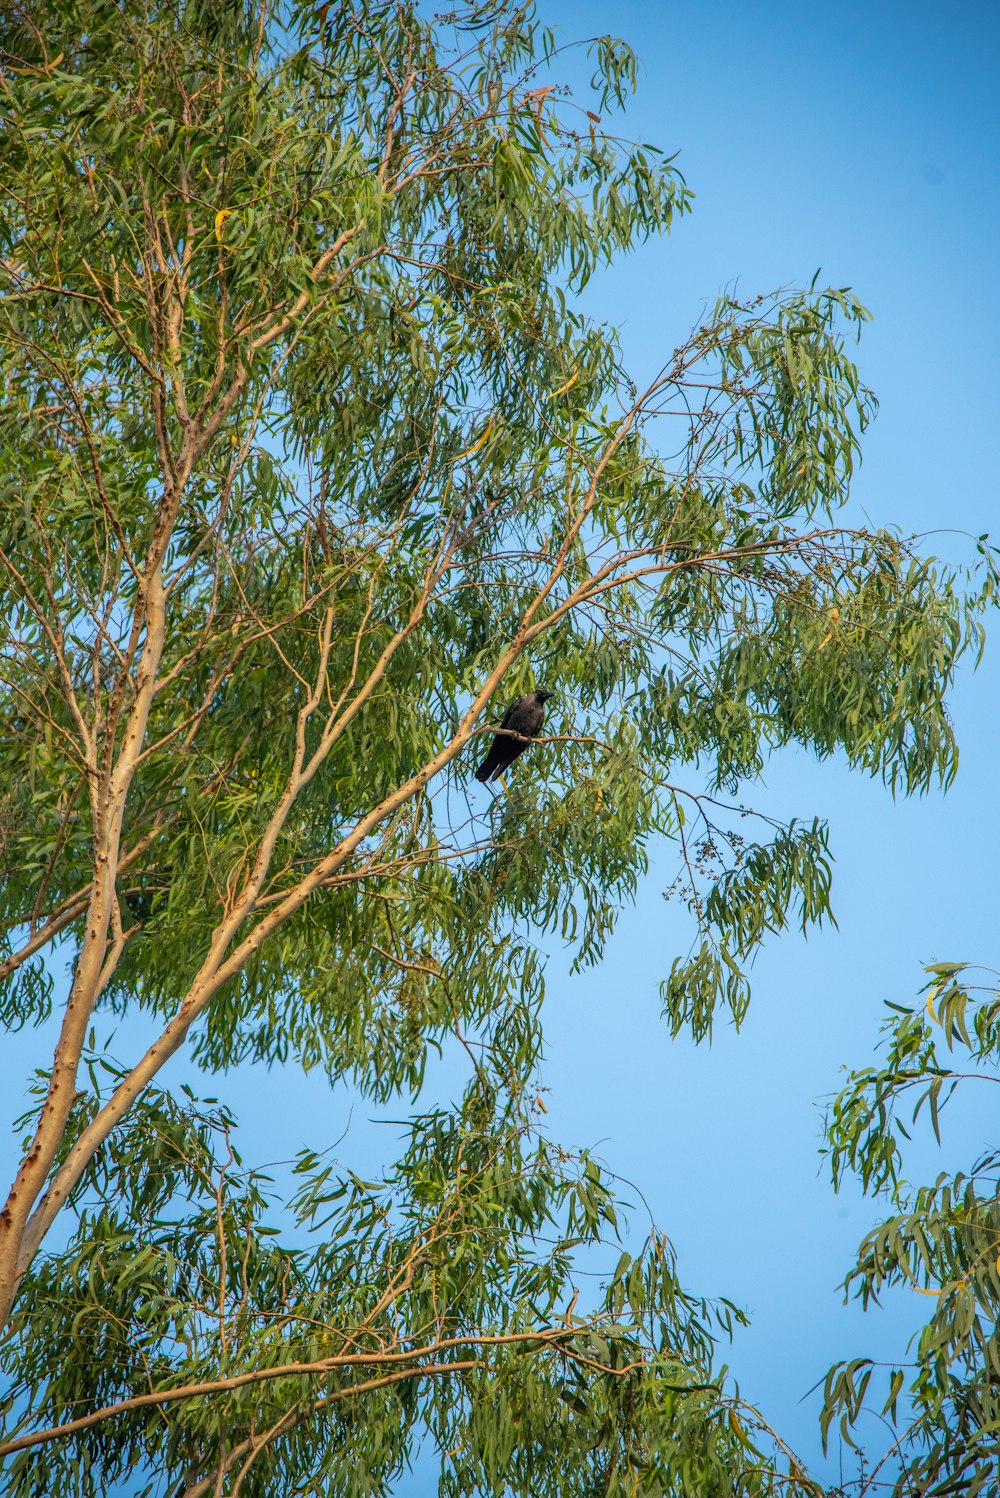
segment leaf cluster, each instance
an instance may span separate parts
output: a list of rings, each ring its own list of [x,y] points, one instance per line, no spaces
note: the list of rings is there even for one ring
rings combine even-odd
[[[586,1262],[604,1262],[622,1224],[616,1183],[596,1160],[551,1146],[530,1124],[474,1086],[460,1109],[420,1116],[406,1129],[400,1161],[383,1181],[363,1181],[325,1155],[304,1151],[291,1165],[293,1221],[281,1220],[276,1177],[243,1168],[227,1110],[149,1090],[80,1187],[73,1230],[65,1248],[33,1266],[5,1343],[8,1366],[17,1370],[6,1399],[4,1442],[36,1429],[39,1409],[57,1426],[82,1420],[82,1428],[14,1452],[7,1472],[11,1495],[53,1491],[90,1496],[143,1471],[189,1492],[206,1492],[220,1470],[251,1496],[291,1483],[353,1494],[386,1494],[406,1466],[417,1434],[426,1432],[441,1452],[443,1493],[766,1494],[777,1490],[773,1458],[750,1438],[741,1409],[712,1364],[715,1336],[741,1318],[732,1306],[694,1298],[680,1287],[669,1242],[655,1230],[638,1254],[624,1253],[583,1302],[575,1286]],[[90,1068],[113,1084],[115,1067],[102,1056]]]
[[[997,1151],[989,1149],[966,1171],[942,1172],[931,1186],[912,1187],[902,1177],[903,1155],[915,1124],[923,1111],[940,1143],[940,1113],[958,1090],[975,1082],[996,1083],[1000,1044],[1000,998],[988,975],[977,975],[964,964],[939,963],[930,968],[922,1008],[889,1005],[884,1066],[852,1072],[828,1113],[825,1139],[836,1184],[850,1171],[873,1193],[891,1194],[894,1212],[863,1239],[845,1287],[868,1307],[896,1288],[927,1295],[933,1307],[923,1328],[912,1338],[910,1362],[889,1370],[877,1369],[865,1358],[834,1366],[826,1377],[822,1428],[837,1424],[847,1440],[876,1392],[868,1393],[873,1376],[885,1399],[882,1412],[898,1424],[899,1440],[889,1465],[895,1492],[971,1493],[992,1491],[997,1475],[997,1388],[1000,1377],[1000,1222]],[[951,1060],[955,1052],[968,1058],[960,1071]]]

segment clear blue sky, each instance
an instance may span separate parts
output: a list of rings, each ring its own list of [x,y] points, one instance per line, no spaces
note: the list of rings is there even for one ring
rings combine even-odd
[[[998,167],[1000,9],[991,3],[868,0],[825,6],[782,0],[653,3],[543,0],[542,12],[567,39],[615,29],[640,52],[642,86],[625,131],[675,152],[697,200],[669,241],[652,244],[590,285],[587,307],[622,328],[627,361],[638,376],[656,366],[724,286],[750,293],[809,281],[818,266],[833,284],[851,284],[875,315],[858,356],[882,408],[868,439],[856,497],[874,520],[918,530],[1000,531],[993,455],[998,421],[1000,178]],[[868,1317],[842,1306],[837,1286],[877,1208],[849,1190],[836,1198],[819,1170],[819,1104],[837,1087],[839,1066],[868,1061],[885,998],[912,998],[924,964],[937,959],[1000,961],[996,908],[996,709],[1000,652],[993,649],[977,676],[965,675],[953,703],[963,763],[950,795],[894,803],[882,787],[796,753],[773,760],[754,803],[778,814],[829,817],[836,860],[834,898],[839,930],[773,941],[754,969],[754,1000],[743,1033],[720,1030],[710,1050],[670,1039],[658,1016],[658,984],[687,936],[660,894],[674,879],[670,857],[651,873],[637,909],[625,918],[602,970],[568,980],[553,946],[544,1074],[553,1137],[597,1146],[604,1160],[640,1185],[679,1252],[682,1276],[692,1289],[731,1296],[754,1318],[728,1358],[744,1390],[808,1457],[816,1457],[815,1406],[800,1398],[839,1355],[899,1356],[908,1330],[927,1309],[920,1296],[899,1297]],[[368,1128],[371,1107],[329,1091],[320,1078],[251,1070],[218,1081],[241,1120],[245,1159],[267,1161],[349,1131],[337,1153],[364,1174],[385,1131]],[[922,1148],[921,1175],[970,1158],[996,1134],[974,1105],[956,1117],[941,1156]],[[19,1087],[38,1041],[37,1034],[10,1042],[1,1072]],[[431,1474],[421,1466],[399,1489],[410,1498],[431,1492]],[[943,534],[926,545],[953,558],[964,554],[963,538]],[[138,1035],[121,1033],[115,1050],[128,1056]]]

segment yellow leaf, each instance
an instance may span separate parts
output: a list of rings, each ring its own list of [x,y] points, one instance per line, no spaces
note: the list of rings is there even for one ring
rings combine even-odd
[[[576,381],[579,375],[579,368],[573,370],[573,374],[564,384],[554,391],[550,393],[550,399],[554,399],[569,390]]]
[[[833,633],[832,627],[826,634],[817,649],[821,650],[826,646],[832,637]],[[835,605],[830,612],[830,617],[833,625],[836,625],[839,618],[839,608]]]
[[[495,421],[495,413],[490,418],[484,431],[480,438],[471,446],[459,454],[452,460],[453,464],[458,462],[476,453],[486,442],[493,428]]]
[[[933,1007],[933,1002],[943,985],[935,984],[928,993],[926,1004],[927,1010],[933,1023],[940,1023]]]
[[[20,68],[9,66],[8,71],[17,75],[24,76],[38,73],[47,74],[53,71],[63,59],[65,55],[63,50],[54,59],[46,63]]]
[[[222,244],[224,226],[226,221],[231,214],[233,210],[225,209],[220,209],[215,216],[215,235],[218,242]]]

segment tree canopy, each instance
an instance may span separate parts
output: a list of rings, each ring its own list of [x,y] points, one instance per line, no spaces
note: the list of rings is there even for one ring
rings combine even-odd
[[[856,525],[842,513],[873,404],[849,352],[866,311],[848,289],[813,286],[719,305],[679,341],[665,332],[661,371],[640,390],[623,368],[614,331],[582,314],[578,294],[597,269],[687,211],[691,196],[674,160],[608,129],[636,81],[633,53],[610,36],[590,43],[591,91],[579,101],[563,85],[556,42],[527,6],[484,0],[435,18],[403,0],[39,3],[16,4],[0,31],[0,560],[5,628],[0,698],[4,1023],[12,1028],[59,1018],[0,1223],[11,1493],[96,1493],[128,1474],[150,1493],[386,1492],[420,1439],[441,1451],[442,1493],[758,1493],[817,1490],[717,1367],[714,1340],[738,1312],[686,1295],[659,1227],[635,1255],[617,1248],[622,1193],[604,1166],[547,1138],[535,1100],[547,936],[563,941],[577,967],[598,962],[658,843],[675,845],[693,945],[663,965],[665,1023],[707,1038],[720,1008],[739,1021],[748,1002],[747,964],[766,935],[829,915],[830,863],[823,824],[755,818],[745,799],[771,751],[794,742],[913,792],[953,776],[957,752],[945,702],[960,654],[979,644],[978,597],[897,532]],[[403,1157],[375,1184],[334,1166],[323,1138],[300,1157],[293,1201],[241,1162],[229,1111],[168,1090],[167,1062],[182,1049],[213,1074],[249,1058],[325,1071],[381,1099],[418,1094],[428,1052],[451,1038],[468,1054],[468,1086],[451,1108],[415,1117]],[[495,799],[471,774],[505,704],[536,686],[558,691],[542,732]],[[106,1054],[107,1022],[127,1012],[145,1028],[146,1049],[126,1059]],[[581,1254],[601,1260],[602,1290],[581,1302],[574,1289]]]

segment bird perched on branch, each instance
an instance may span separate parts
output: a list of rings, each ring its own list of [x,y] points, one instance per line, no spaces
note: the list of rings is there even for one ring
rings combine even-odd
[[[497,779],[529,745],[527,741],[537,736],[543,724],[546,701],[556,693],[540,690],[522,696],[509,707],[484,759],[475,772],[475,778],[482,782]]]

